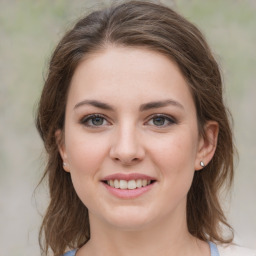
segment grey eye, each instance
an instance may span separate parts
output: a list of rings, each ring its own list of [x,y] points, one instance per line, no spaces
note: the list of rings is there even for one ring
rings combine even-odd
[[[95,127],[104,126],[108,124],[108,122],[105,117],[104,117],[100,115],[90,115],[85,117],[79,122],[84,125],[90,127]]]
[[[149,125],[157,127],[166,127],[176,123],[175,119],[172,118],[172,117],[160,114],[158,115],[156,115],[151,118],[147,123]]]
[[[91,123],[96,126],[98,126],[103,125],[104,121],[104,118],[100,117],[94,117],[92,118],[91,119]]]
[[[167,121],[165,117],[154,117],[156,118],[152,118],[154,119],[152,120],[154,125],[158,126],[162,126],[165,125],[165,124]]]

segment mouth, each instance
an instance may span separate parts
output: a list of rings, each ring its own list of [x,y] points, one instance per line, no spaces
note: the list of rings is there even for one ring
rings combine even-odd
[[[103,180],[104,183],[109,186],[113,188],[119,189],[122,190],[131,190],[140,189],[140,188],[148,186],[156,182],[156,180],[148,179],[134,179],[130,180],[118,179],[111,179],[109,180]]]
[[[102,183],[111,194],[116,197],[122,199],[134,199],[141,196],[149,191],[151,191],[155,185],[154,185],[157,181],[154,177],[150,177],[150,176],[138,173],[117,173],[104,177],[101,181]]]

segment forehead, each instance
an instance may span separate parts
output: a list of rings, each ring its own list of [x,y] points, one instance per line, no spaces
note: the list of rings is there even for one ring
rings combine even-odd
[[[95,98],[106,101],[107,100],[116,102],[126,100],[134,103],[142,101],[163,100],[169,97],[175,98],[175,100],[184,101],[193,105],[192,97],[188,86],[176,63],[169,58],[160,53],[144,48],[122,47],[116,47],[112,46],[100,51],[89,55],[80,63],[76,69],[71,82],[69,96],[69,101],[78,101],[87,98]]]

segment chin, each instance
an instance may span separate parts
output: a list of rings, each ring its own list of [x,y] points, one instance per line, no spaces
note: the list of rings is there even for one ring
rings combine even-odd
[[[149,212],[145,213],[142,209],[140,211],[132,209],[127,209],[127,207],[122,207],[124,208],[118,211],[115,211],[115,214],[110,216],[104,216],[105,219],[108,223],[111,226],[124,231],[136,231],[144,229],[152,223],[153,219],[153,218],[149,216]]]

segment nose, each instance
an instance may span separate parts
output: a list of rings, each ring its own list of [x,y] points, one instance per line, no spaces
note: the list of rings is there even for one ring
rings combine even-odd
[[[118,128],[114,136],[114,137],[110,151],[110,156],[114,161],[119,163],[125,166],[128,166],[133,165],[142,161],[145,156],[145,152],[142,141],[141,137],[135,127],[131,125],[127,126],[129,125]]]

